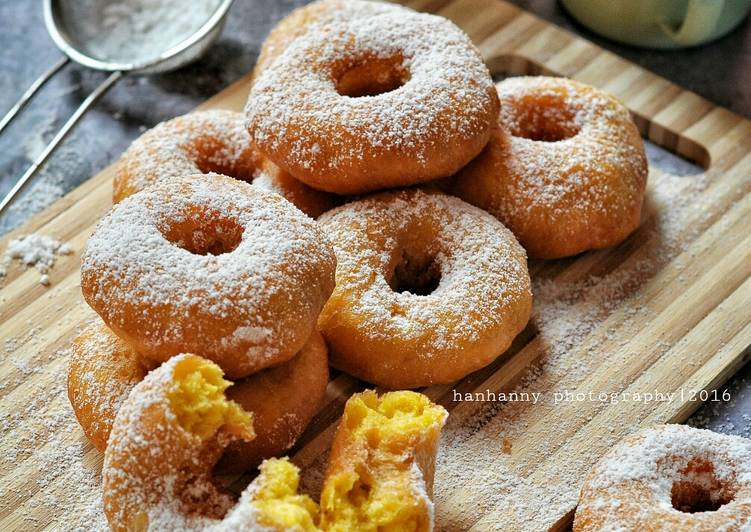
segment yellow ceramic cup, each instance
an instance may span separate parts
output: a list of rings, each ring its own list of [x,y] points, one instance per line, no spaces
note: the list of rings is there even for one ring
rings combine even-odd
[[[717,38],[729,32],[742,21],[751,8],[751,0],[561,0],[566,9],[580,22],[599,34],[617,41],[638,46],[658,48],[681,48],[700,44]]]

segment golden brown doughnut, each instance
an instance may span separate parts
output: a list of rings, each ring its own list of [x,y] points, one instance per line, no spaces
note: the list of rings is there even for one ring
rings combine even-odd
[[[332,446],[329,464],[321,496],[321,529],[333,532],[393,530],[398,531],[432,531],[434,512],[431,498],[436,455],[440,433],[448,414],[443,407],[433,404],[425,395],[404,391],[387,393],[380,397],[372,390],[355,395],[348,400]]]
[[[476,48],[460,29],[443,17],[398,10],[378,15],[353,18],[346,23],[325,25],[314,24],[259,73],[254,83],[246,108],[247,125],[255,146],[276,164],[313,188],[341,194],[351,194],[424,182],[453,174],[482,150],[497,119],[499,102],[489,72]]]
[[[88,325],[74,340],[68,364],[67,381],[68,398],[78,421],[85,435],[97,450],[104,452],[116,413],[131,390],[156,364],[139,356],[136,351],[110,331],[100,319]]]
[[[112,531],[174,530],[239,531],[280,531],[298,524],[312,523],[316,516],[316,505],[307,497],[296,494],[298,478],[296,468],[284,460],[269,461],[263,465],[261,474],[243,493],[238,503],[213,482],[211,468],[229,442],[253,439],[252,416],[235,403],[225,398],[224,392],[231,383],[223,379],[220,368],[211,362],[193,355],[177,355],[152,372],[133,389],[117,415],[105,455],[102,475],[104,510]]]
[[[610,450],[594,467],[582,487],[573,528],[575,532],[587,532],[621,530],[652,532],[682,530],[700,532],[720,531],[735,532],[747,531],[751,526],[751,440],[736,436],[726,435],[680,425],[659,425],[652,428],[644,429],[626,438]]]
[[[608,247],[619,243],[638,227],[647,178],[647,166],[643,143],[627,109],[613,97],[596,88],[569,79],[544,77],[512,77],[498,84],[501,106],[500,123],[482,153],[458,173],[453,192],[463,199],[493,214],[513,232],[532,257],[555,258],[574,255],[587,250]]]
[[[264,459],[281,455],[291,447],[315,414],[324,396],[328,380],[327,348],[320,333],[315,331],[299,353],[289,361],[278,366],[266,369],[238,381],[227,392],[228,397],[253,414],[256,437],[251,441],[233,442],[225,451],[217,467],[224,472],[241,472],[255,467]],[[85,329],[75,340],[68,368],[68,395],[77,419],[87,437],[98,450],[104,451],[117,411],[132,389],[154,365],[149,366],[134,350],[110,331],[100,320]]]
[[[346,23],[354,18],[366,17],[400,10],[404,12],[413,12],[406,7],[379,1],[359,0],[319,0],[295,9],[279,22],[271,31],[262,46],[253,73],[254,79],[297,38],[303,35],[314,26]]]
[[[332,365],[363,380],[389,388],[400,389],[452,382],[488,364],[508,348],[512,340],[525,326],[530,316],[532,299],[525,252],[510,232],[492,216],[456,198],[436,192],[410,189],[374,195],[333,209],[319,219],[320,226],[333,243],[337,258],[336,287],[319,318],[319,326],[329,346]]]
[[[335,257],[332,248],[316,223],[281,197],[225,176],[201,174],[158,183],[120,202],[98,224],[82,256],[81,285],[84,298],[112,330],[146,358],[161,362],[180,352],[194,352],[216,361],[231,378],[240,378],[291,359],[302,348],[314,330],[318,314],[334,286]]]
[[[242,113],[225,110],[198,111],[163,122],[146,132],[133,142],[116,164],[113,188],[113,202],[117,203],[152,184],[167,181],[187,175],[214,172],[257,184],[282,196],[308,215],[314,218],[332,207],[335,201],[333,196],[310,188],[277,167],[252,147]]]
[[[325,394],[329,376],[327,346],[321,334],[315,329],[309,340],[298,354],[290,361],[254,374],[238,382],[227,391],[227,396],[253,413],[256,438],[252,443],[234,442],[228,447],[218,465],[218,470],[228,472],[244,471],[256,466],[264,459],[281,455],[292,447],[320,407]]]

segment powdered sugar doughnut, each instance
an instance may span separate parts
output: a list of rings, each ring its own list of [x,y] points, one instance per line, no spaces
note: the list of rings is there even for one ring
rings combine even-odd
[[[687,530],[709,532],[719,530],[740,532],[751,529],[751,440],[678,425],[662,425],[640,431],[626,438],[608,452],[592,470],[582,488],[574,524],[574,531],[644,530],[649,531]]]
[[[486,365],[507,349],[513,338],[526,326],[531,310],[530,280],[524,251],[510,232],[492,216],[456,198],[433,192],[412,189],[396,192],[386,192],[344,205],[324,214],[318,222],[333,243],[337,257],[336,288],[319,317],[319,326],[329,345],[331,362],[336,367],[366,381],[390,388],[410,388],[454,381]]]
[[[568,79],[544,77],[514,77],[497,84],[502,104],[500,123],[482,153],[458,173],[453,192],[463,199],[495,215],[514,233],[532,257],[553,258],[574,255],[586,250],[611,246],[625,239],[639,224],[647,176],[647,166],[643,143],[627,109],[613,97],[593,87]]]
[[[238,504],[212,481],[211,468],[229,442],[241,440],[250,441],[253,437],[251,416],[224,396],[224,391],[231,383],[222,379],[218,366],[195,355],[178,355],[150,373],[133,389],[117,415],[105,456],[102,473],[104,512],[113,531],[169,530],[240,531],[284,531],[287,525],[312,524],[317,512],[316,504],[305,496],[297,495],[298,472],[289,462],[276,460],[264,463],[261,474],[244,492]]]
[[[322,335],[315,330],[306,344],[293,359],[283,364],[256,373],[239,381],[226,392],[228,397],[253,413],[256,438],[251,443],[235,442],[229,445],[217,466],[220,472],[232,472],[245,471],[256,466],[264,459],[280,456],[294,445],[320,407],[325,395],[329,377],[328,350]]]
[[[292,446],[315,414],[324,396],[328,380],[327,348],[320,333],[315,331],[299,353],[287,362],[258,372],[237,382],[227,392],[228,397],[253,414],[256,437],[251,441],[234,442],[227,448],[218,466],[223,472],[244,472],[256,466],[264,459],[281,455]],[[98,450],[104,451],[117,412],[132,390],[155,365],[147,363],[129,346],[98,320],[90,325],[75,339],[68,369],[68,396],[79,423],[87,437]]]
[[[156,364],[139,356],[137,352],[124,341],[111,332],[100,319],[85,328],[74,340],[71,354],[68,365],[67,382],[68,398],[78,421],[85,435],[97,450],[104,451],[114,418],[130,391]]]
[[[498,99],[490,75],[477,50],[466,35],[450,21],[440,17],[398,10],[392,13],[352,19],[349,23],[336,25],[316,25],[289,45],[285,51],[260,73],[253,86],[246,108],[247,123],[253,143],[276,164],[310,186],[325,191],[349,194],[423,182],[452,174],[477,155],[487,142],[498,113]]]
[[[272,29],[262,46],[253,73],[254,79],[296,39],[303,35],[313,27],[335,24],[341,25],[355,18],[374,16],[399,10],[405,12],[414,12],[402,6],[378,1],[360,0],[318,0],[309,4],[293,10]]]
[[[154,183],[165,182],[188,175],[213,172],[226,175],[255,184],[260,181],[265,189],[278,193],[311,217],[316,217],[333,206],[334,198],[330,195],[312,189],[284,172],[259,153],[251,144],[242,113],[225,110],[210,110],[195,112],[160,123],[134,141],[116,164],[113,188],[113,202],[116,203]]]
[[[318,313],[334,287],[335,255],[316,223],[280,197],[222,175],[196,175],[154,185],[120,202],[99,222],[82,255],[81,282],[84,298],[116,334],[130,344],[139,354],[160,362],[182,352],[196,352],[218,363],[228,375],[236,379],[291,359],[303,346],[314,330]]]

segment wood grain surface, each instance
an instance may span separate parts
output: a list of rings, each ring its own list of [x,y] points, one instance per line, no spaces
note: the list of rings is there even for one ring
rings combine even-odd
[[[574,78],[612,92],[630,108],[644,136],[706,168],[698,176],[670,176],[651,167],[642,227],[620,246],[566,260],[530,262],[535,296],[535,317],[509,350],[491,365],[454,384],[423,390],[452,412],[438,459],[435,492],[438,530],[541,530],[569,525],[582,480],[593,463],[621,437],[648,423],[685,420],[701,403],[700,391],[714,391],[748,359],[751,331],[751,123],[624,60],[500,0],[418,0],[407,4],[451,18],[472,37],[495,75],[550,73]],[[50,273],[51,287],[41,286],[38,272],[12,266],[0,292],[0,337],[5,342],[0,357],[0,530],[66,530],[95,528],[101,455],[86,442],[70,413],[64,386],[65,351],[78,330],[95,315],[80,298],[79,255],[97,220],[110,208],[112,171],[109,167],[1,240],[0,251],[16,236],[37,231],[69,243],[76,253],[60,257]],[[336,374],[329,386],[325,404],[291,455],[305,469],[304,486],[315,493],[331,438],[345,399],[366,385],[346,375]],[[249,77],[245,77],[200,107],[241,110],[247,95]],[[504,402],[488,394],[514,391],[540,394],[539,400]],[[671,400],[646,399],[655,392],[674,394]],[[485,401],[457,401],[458,395],[469,393]],[[72,475],[68,468],[84,468]]]

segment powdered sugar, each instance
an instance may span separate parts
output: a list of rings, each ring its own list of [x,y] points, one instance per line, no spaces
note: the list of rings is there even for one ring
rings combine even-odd
[[[62,351],[38,355],[27,360],[35,368],[33,380],[25,376],[15,384],[8,374],[0,390],[4,407],[0,416],[5,451],[0,458],[0,470],[4,475],[0,488],[0,509],[7,519],[13,519],[17,526],[24,529],[40,528],[65,522],[65,529],[77,532],[103,531],[108,529],[102,512],[99,467],[100,459],[87,453],[89,445],[81,433],[66,396],[65,368],[68,352]],[[20,501],[30,498],[34,494],[33,504],[20,508]],[[22,350],[14,348],[10,356],[22,357]]]
[[[0,263],[0,279],[7,274],[7,269],[12,261],[16,260],[26,267],[35,267],[40,273],[40,283],[46,286],[50,284],[48,273],[59,255],[69,255],[73,253],[71,246],[47,235],[33,233],[11,240],[8,244],[3,259]]]
[[[179,0],[130,0],[126,2],[116,0],[100,1],[85,0],[73,10],[69,17],[77,37],[90,54],[105,61],[130,63],[153,59],[189,37],[208,21],[213,12],[218,8],[221,0],[192,0],[190,9],[185,9],[184,3]]]

